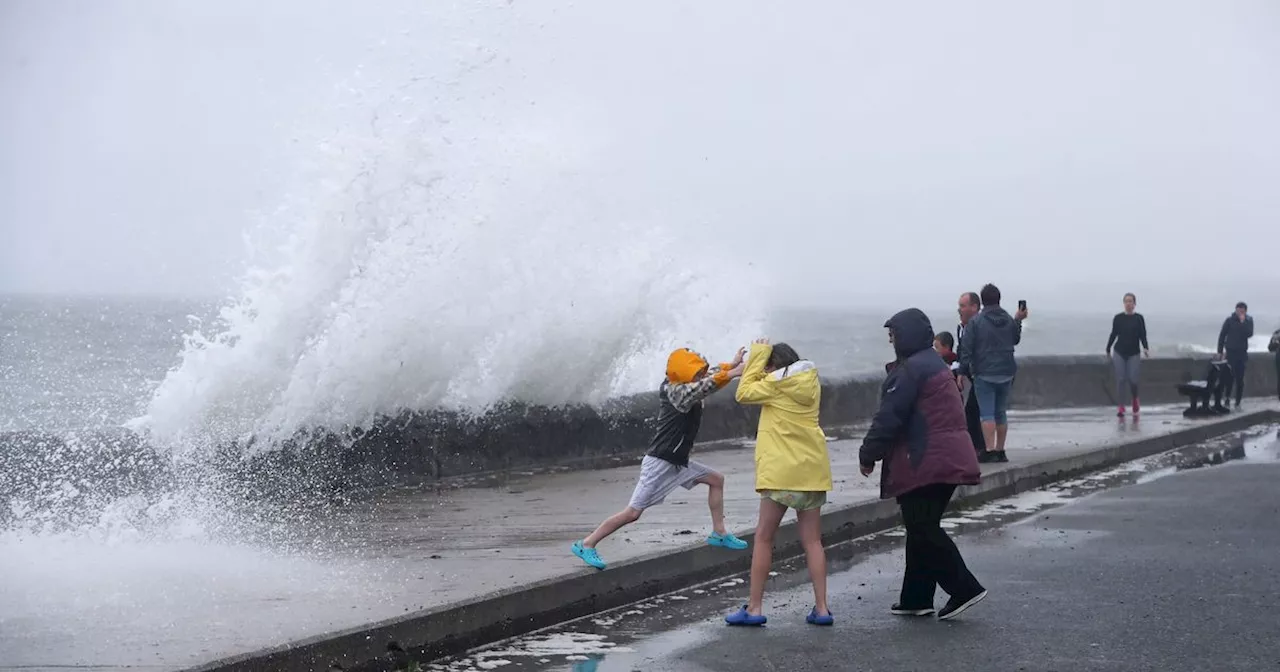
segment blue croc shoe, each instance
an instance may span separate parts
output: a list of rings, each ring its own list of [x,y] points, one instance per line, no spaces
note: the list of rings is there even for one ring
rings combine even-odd
[[[573,554],[582,560],[587,564],[597,569],[603,570],[607,567],[607,563],[600,558],[596,549],[584,547],[580,541],[573,543],[571,549]]]
[[[731,533],[722,534],[714,533],[706,539],[707,544],[733,550],[743,550],[748,547],[748,543],[738,538]]]
[[[829,611],[827,615],[819,615],[815,606],[806,618],[807,624],[822,626],[831,626],[834,622],[833,614]]]
[[[768,618],[762,615],[753,615],[748,612],[745,604],[741,609],[725,617],[726,623],[731,626],[749,626],[756,627],[766,625]]]

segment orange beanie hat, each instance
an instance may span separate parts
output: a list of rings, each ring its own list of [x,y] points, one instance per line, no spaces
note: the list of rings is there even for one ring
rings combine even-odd
[[[674,384],[685,384],[693,382],[694,378],[699,372],[708,367],[708,363],[703,357],[689,349],[678,349],[671,353],[668,359],[666,372],[668,381]]]

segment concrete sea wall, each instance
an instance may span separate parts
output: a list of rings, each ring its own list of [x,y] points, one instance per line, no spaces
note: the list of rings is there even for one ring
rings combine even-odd
[[[125,496],[197,488],[240,501],[268,499],[296,501],[344,497],[350,492],[388,485],[418,486],[461,482],[503,472],[614,465],[637,459],[647,447],[657,406],[655,393],[615,400],[602,407],[550,408],[511,403],[477,419],[441,412],[410,413],[381,419],[370,427],[341,434],[322,430],[301,434],[285,445],[268,449],[233,445],[193,461],[189,455],[182,464],[157,453],[139,437],[123,432],[71,436],[34,432],[0,433],[0,528],[14,515],[11,502],[36,510],[60,511],[52,517],[59,525],[77,525],[96,516],[103,504]],[[1022,358],[1011,402],[1014,410],[1113,405],[1110,362],[1101,356]],[[827,382],[824,386],[821,421],[828,430],[867,422],[877,406],[881,378]],[[1147,405],[1181,401],[1174,387],[1185,380],[1203,378],[1209,365],[1206,358],[1149,359],[1142,364],[1142,398]],[[758,412],[735,404],[731,388],[708,399],[700,439],[702,443],[747,439],[754,435]],[[1277,372],[1273,356],[1262,354],[1252,357],[1246,376],[1246,393],[1251,396],[1275,396]]]
[[[621,456],[633,458],[647,447],[651,429],[649,421],[657,411],[656,393],[617,400],[603,408],[548,409],[514,404],[471,422],[441,413],[389,418],[357,437],[344,451],[344,473],[364,486],[384,482],[428,482],[471,474],[536,468],[562,464],[605,461]],[[1014,410],[1114,405],[1115,401],[1110,361],[1101,357],[1035,357],[1022,359],[1010,404]],[[867,422],[877,407],[881,377],[861,380],[835,381],[824,383],[821,420],[827,428]],[[1141,397],[1146,405],[1182,402],[1174,386],[1188,380],[1205,378],[1208,358],[1162,358],[1143,361]],[[757,413],[734,403],[731,389],[709,398],[699,439],[705,442],[754,436]],[[1273,355],[1263,354],[1252,357],[1246,376],[1247,396],[1275,396],[1277,372]]]

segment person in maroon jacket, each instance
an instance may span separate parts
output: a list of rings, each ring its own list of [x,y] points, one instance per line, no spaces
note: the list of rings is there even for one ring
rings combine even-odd
[[[980,483],[979,462],[967,429],[964,405],[950,369],[933,348],[934,334],[930,321],[922,311],[913,308],[898,313],[884,323],[898,359],[886,366],[889,375],[882,386],[881,403],[860,449],[861,474],[869,477],[878,462],[882,462],[880,481],[881,499],[897,498],[906,530],[906,563],[900,599],[890,610],[894,615],[927,616],[934,614],[934,594],[939,585],[951,598],[938,614],[940,620],[951,620],[986,597],[987,592],[969,570],[956,546],[941,526],[942,516],[957,486]]]

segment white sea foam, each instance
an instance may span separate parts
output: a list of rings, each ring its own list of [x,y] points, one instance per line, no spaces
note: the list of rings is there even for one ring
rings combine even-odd
[[[1179,353],[1198,354],[1212,354],[1217,352],[1215,345],[1206,345],[1190,343],[1179,344],[1176,349]],[[1260,353],[1267,352],[1268,345],[1271,337],[1270,332],[1265,334],[1258,334],[1249,340],[1248,345],[1249,352],[1254,353]]]

